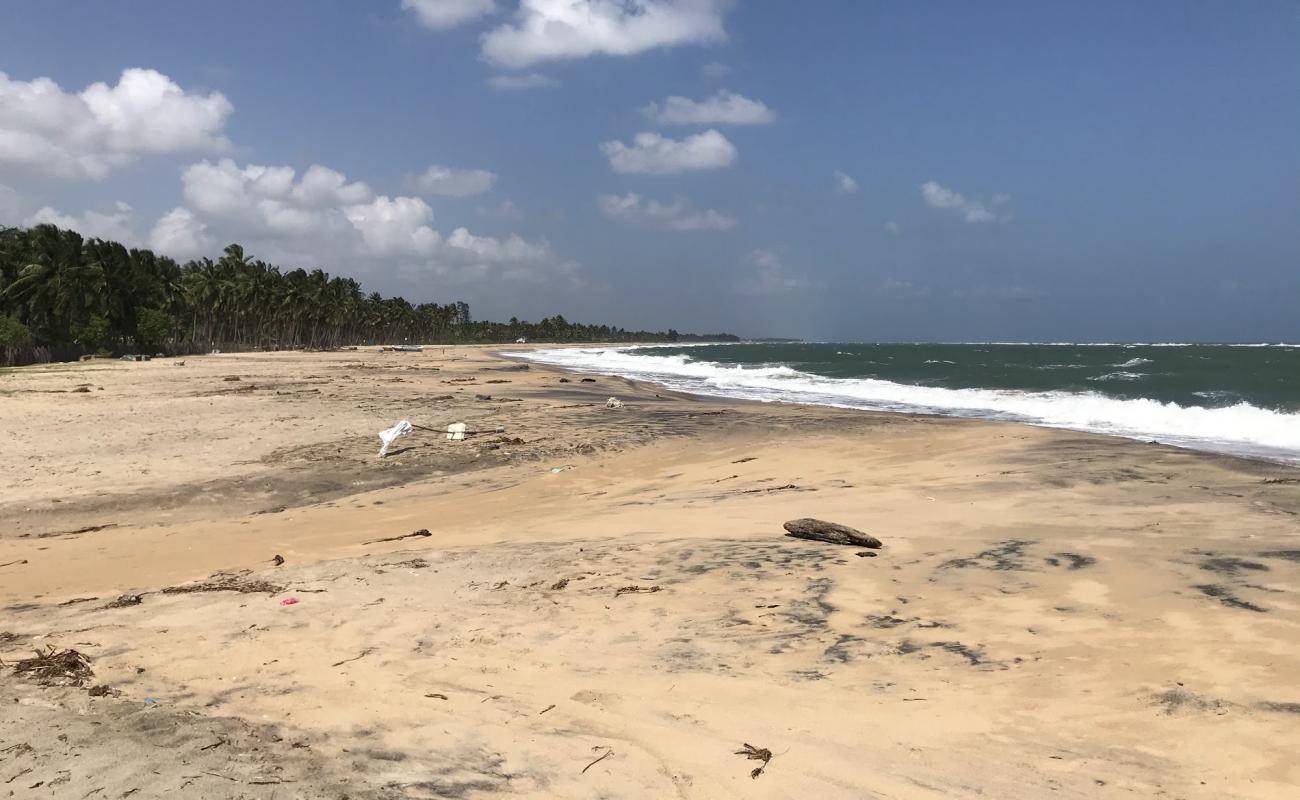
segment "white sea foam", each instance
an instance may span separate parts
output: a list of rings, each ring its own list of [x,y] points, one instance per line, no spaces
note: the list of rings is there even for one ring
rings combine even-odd
[[[923,363],[928,364],[955,364],[955,362],[950,360],[942,360],[930,359],[923,362]]]
[[[655,355],[638,353],[639,347],[543,349],[509,354],[516,357],[566,368],[579,372],[602,373],[655,382],[680,390],[700,394],[763,401],[782,401],[865,409],[995,419],[1109,434],[1199,449],[1300,461],[1300,415],[1260,408],[1244,402],[1220,408],[1186,407],[1149,399],[1116,399],[1098,393],[1042,392],[984,389],[955,389],[911,385],[876,379],[841,379],[818,376],[777,365],[745,366],[702,361],[686,355]]]
[[[1112,365],[1121,368],[1126,368],[1153,363],[1151,359],[1149,359],[1138,357],[1136,357],[1124,362]]]
[[[1145,377],[1145,373],[1139,373],[1124,371],[1120,371],[1087,378],[1087,380],[1093,381],[1123,380],[1127,381],[1136,380]]]

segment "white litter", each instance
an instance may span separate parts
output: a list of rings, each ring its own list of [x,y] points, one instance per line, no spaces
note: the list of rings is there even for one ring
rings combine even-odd
[[[604,406],[609,409],[620,409],[624,407],[624,405],[621,401],[614,397],[610,397]]]
[[[447,440],[459,441],[465,438],[467,426],[463,423],[452,423],[447,426]]]
[[[378,436],[381,440],[382,444],[378,454],[379,459],[385,457],[390,446],[394,442],[399,438],[408,434],[413,430],[412,424],[406,420],[402,420],[392,427],[383,431],[379,432]]]

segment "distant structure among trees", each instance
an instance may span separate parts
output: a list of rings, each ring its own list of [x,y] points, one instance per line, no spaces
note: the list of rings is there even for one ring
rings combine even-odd
[[[157,352],[190,353],[229,350],[317,349],[383,343],[507,343],[523,339],[542,342],[733,341],[738,338],[729,334],[702,335],[626,330],[618,327],[573,323],[558,315],[531,323],[514,318],[505,323],[474,321],[465,302],[412,304],[404,298],[367,294],[353,278],[332,277],[321,270],[288,270],[246,256],[242,247],[232,243],[216,261],[206,258],[179,265],[174,259],[48,225],[0,230],[0,364],[73,359],[85,353]]]

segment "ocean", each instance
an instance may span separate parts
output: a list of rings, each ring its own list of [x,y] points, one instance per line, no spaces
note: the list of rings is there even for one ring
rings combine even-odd
[[[712,345],[553,348],[512,353],[516,357],[580,372],[607,374],[654,382],[674,389],[709,396],[999,420],[1101,433],[1191,448],[1300,463],[1300,345],[925,343],[741,343]]]

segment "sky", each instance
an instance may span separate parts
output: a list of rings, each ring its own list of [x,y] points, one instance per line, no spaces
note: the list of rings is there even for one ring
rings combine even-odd
[[[108,3],[8,0],[0,38],[0,226],[51,222],[183,259],[217,255],[231,241],[283,268],[320,268],[415,302],[465,300],[477,319],[550,316],[642,328],[849,341],[1299,341],[1300,324],[1300,2],[870,2],[863,0],[312,0]]]

